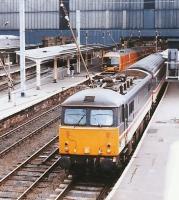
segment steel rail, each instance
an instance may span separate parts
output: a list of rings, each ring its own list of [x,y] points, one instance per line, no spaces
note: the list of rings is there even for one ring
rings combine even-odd
[[[96,199],[97,200],[103,200],[105,196],[106,193],[110,191],[112,184],[113,183],[107,183],[102,189],[100,193]]]
[[[37,134],[48,126],[53,123],[59,119],[59,117],[55,117],[55,118],[51,120],[44,125],[43,125],[32,132],[16,142],[2,151],[0,153],[0,157],[2,156],[14,148],[18,145],[25,141],[27,139]]]
[[[42,147],[31,156],[18,166],[12,171],[9,173],[4,177],[0,180],[0,186],[6,181],[16,172],[21,168],[35,157],[45,149],[51,144],[55,142],[58,138],[58,136],[55,136],[55,137]]]
[[[40,118],[45,115],[51,112],[61,106],[61,104],[58,105],[48,110],[37,116],[32,119],[31,119],[28,121],[20,125],[12,130],[11,130],[6,133],[2,135],[0,135],[0,139],[3,139],[17,131],[18,129],[22,128],[22,127],[27,125],[35,121],[39,118]]]
[[[20,200],[24,198],[37,184],[46,176],[57,166],[59,162],[59,158],[44,172],[29,188],[28,187],[21,196],[16,199],[19,200]],[[57,153],[58,151],[58,147],[53,153],[53,155]],[[48,158],[52,156],[52,153]]]
[[[60,200],[64,198],[64,197],[70,190],[73,186],[74,183],[73,180],[60,192],[54,200]]]

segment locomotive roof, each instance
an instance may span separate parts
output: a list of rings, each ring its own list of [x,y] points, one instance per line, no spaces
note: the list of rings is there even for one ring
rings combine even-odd
[[[129,69],[140,69],[148,72],[152,74],[155,74],[159,68],[160,66],[164,61],[164,59],[160,54],[156,53],[154,54],[152,54],[142,59],[129,67]]]
[[[79,92],[78,92],[67,99],[62,105],[63,106],[79,106],[100,107],[118,107],[124,103],[124,96],[123,96],[117,92],[114,91],[109,89],[97,88],[93,88],[91,89],[86,89]]]
[[[122,55],[130,53],[135,51],[139,51],[137,49],[133,49],[127,48],[125,49],[121,49],[117,51],[112,51],[105,54],[104,57],[120,57]]]
[[[104,57],[119,57],[120,55],[120,53],[116,51],[117,52],[113,51],[111,52],[109,52],[104,55]]]

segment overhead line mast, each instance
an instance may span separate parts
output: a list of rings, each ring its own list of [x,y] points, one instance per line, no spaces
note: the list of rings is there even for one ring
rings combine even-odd
[[[118,50],[119,48],[119,47],[117,43],[115,41],[111,35],[111,34],[108,30],[108,35],[111,39],[115,45]]]
[[[60,3],[60,7],[62,8],[65,15],[65,18],[68,24],[68,26],[72,34],[72,36],[76,45],[77,49],[83,64],[86,70],[87,74],[87,75],[89,78],[90,84],[91,82],[92,87],[94,87],[94,85],[91,78],[87,67],[85,61],[81,52],[80,47],[75,36],[74,32],[72,28],[72,26],[70,22],[67,10],[63,2],[63,0],[61,0]]]
[[[21,97],[24,97],[25,96],[25,92],[26,88],[25,83],[26,78],[25,75],[25,1],[23,0],[19,0],[19,5],[20,21],[20,75],[21,91]]]

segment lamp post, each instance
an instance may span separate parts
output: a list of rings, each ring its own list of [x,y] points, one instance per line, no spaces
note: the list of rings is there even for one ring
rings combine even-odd
[[[87,48],[88,40],[88,32],[86,30],[85,36],[86,42],[86,46]],[[86,65],[88,65],[88,52],[86,48]]]
[[[20,73],[21,89],[21,97],[24,97],[25,95],[25,4],[24,0],[19,0],[19,4],[20,18]]]
[[[132,40],[133,34],[131,31],[129,40]]]
[[[6,63],[7,63],[5,66],[5,61],[3,62],[1,57],[0,59],[0,63],[3,67],[7,77],[8,91],[8,102],[11,102],[12,98],[12,89],[14,88],[13,83],[13,81],[11,77],[10,68],[10,53],[12,52],[1,52],[7,59]],[[8,66],[8,69],[6,69],[6,66]]]
[[[12,98],[11,99],[12,95],[11,96],[12,93],[11,92],[12,86],[11,82],[12,84],[11,79],[10,66],[10,57],[9,53],[7,54],[8,58],[8,101],[10,102]]]
[[[141,31],[139,29],[138,34],[139,39],[141,39]]]
[[[103,32],[102,35],[103,41],[103,45],[105,45],[105,32]]]
[[[88,43],[88,32],[86,31],[85,35],[86,43],[86,47]]]
[[[5,21],[4,24],[5,28],[9,23],[9,21]]]
[[[155,33],[156,33],[156,52],[158,52],[158,35],[159,37],[157,29]]]
[[[7,58],[7,62],[8,70],[6,70],[5,61],[3,64],[2,59],[0,62],[3,66],[7,77],[8,91],[8,102],[11,102],[12,98],[12,89],[14,88],[13,83],[13,81],[11,77],[10,66],[10,53],[13,53],[11,52],[0,52],[3,53],[6,58]],[[7,21],[9,20],[5,21],[3,25],[5,26],[3,27],[7,27],[9,25],[9,21]],[[10,44],[7,44],[7,49],[9,48],[8,45]]]
[[[109,30],[107,33],[110,38],[113,42],[116,48],[116,51],[118,49],[118,45],[113,38]]]

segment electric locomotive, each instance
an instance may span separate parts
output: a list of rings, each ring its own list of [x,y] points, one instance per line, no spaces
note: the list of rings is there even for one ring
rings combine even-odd
[[[157,96],[164,82],[165,75],[164,60],[160,54],[153,54],[139,61],[126,70],[125,75],[121,75],[117,73],[103,74],[94,77],[95,88],[87,88],[69,97],[62,105],[61,125],[59,129],[59,150],[61,157],[60,164],[63,169],[71,169],[76,166],[80,165],[109,170],[121,165],[121,162],[125,162],[125,156],[130,154],[132,150],[134,142],[139,139],[140,135],[149,116],[153,103],[155,103]]]
[[[140,59],[152,52],[155,49],[152,47],[140,47],[138,48],[130,48],[122,49],[117,51],[113,51],[106,53],[103,57],[103,67],[105,72],[120,72],[125,70],[131,65],[136,62]]]

